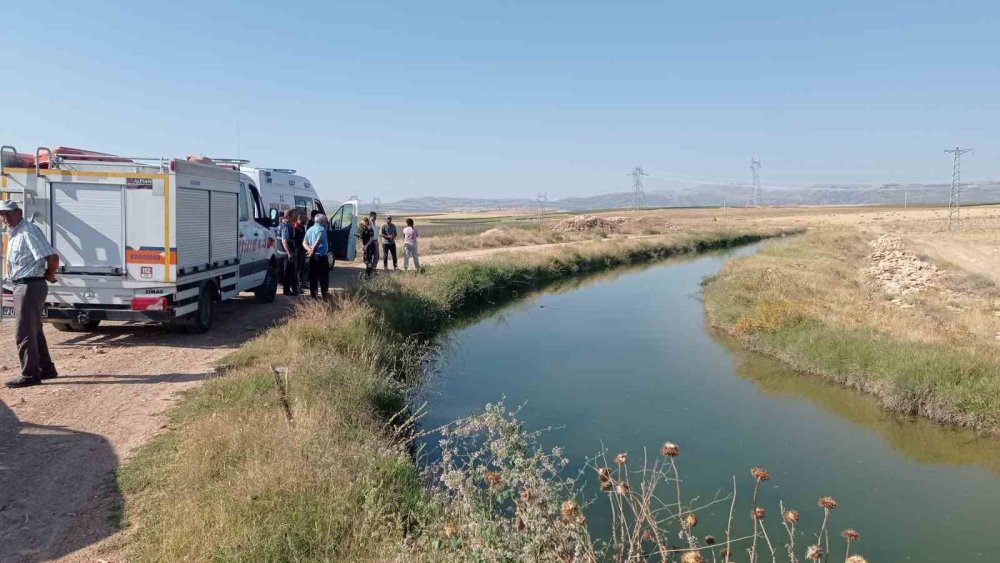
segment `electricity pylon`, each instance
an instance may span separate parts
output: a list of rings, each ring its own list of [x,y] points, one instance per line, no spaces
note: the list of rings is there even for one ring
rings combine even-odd
[[[953,175],[949,203],[949,230],[955,231],[960,230],[960,193],[961,189],[960,174],[960,166],[961,156],[966,153],[973,151],[975,149],[964,149],[957,147],[955,149],[945,150],[944,152],[953,154],[954,159],[953,164]]]

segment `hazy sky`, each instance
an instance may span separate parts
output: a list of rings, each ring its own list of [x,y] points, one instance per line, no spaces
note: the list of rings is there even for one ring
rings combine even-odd
[[[550,198],[621,191],[630,185],[625,173],[638,164],[652,174],[747,180],[749,158],[760,156],[763,183],[826,182],[950,181],[951,161],[941,150],[959,144],[978,149],[963,161],[964,179],[1000,178],[1000,2],[745,1],[573,2],[526,1],[398,2],[113,2],[88,2],[4,3],[0,32],[4,85],[0,91],[0,141],[29,152],[38,144],[84,147],[130,155],[241,156],[263,166],[295,168],[310,177],[325,198],[340,199],[354,193],[387,201],[419,195],[529,197],[547,189]],[[671,185],[650,179],[647,190]]]

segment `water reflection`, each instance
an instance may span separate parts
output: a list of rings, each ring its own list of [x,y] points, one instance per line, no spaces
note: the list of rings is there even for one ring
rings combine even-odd
[[[758,388],[770,395],[808,400],[827,412],[866,428],[879,436],[888,444],[911,459],[927,464],[949,464],[980,467],[1000,476],[1000,440],[977,434],[974,430],[951,428],[925,419],[889,413],[881,408],[876,399],[858,391],[827,382],[818,377],[795,372],[777,359],[744,350],[735,340],[717,331],[712,331],[714,336],[734,358],[734,370],[738,376],[753,382]]]

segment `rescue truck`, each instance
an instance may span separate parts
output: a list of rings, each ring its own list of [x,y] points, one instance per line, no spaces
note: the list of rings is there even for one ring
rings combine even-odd
[[[0,148],[0,197],[17,201],[24,210],[25,218],[41,228],[60,257],[57,283],[51,284],[43,316],[62,331],[92,331],[102,321],[141,321],[161,323],[199,333],[211,328],[217,304],[250,290],[259,304],[274,301],[278,282],[275,241],[256,178],[243,174],[235,166],[220,166],[205,159],[149,158],[122,157],[78,149],[41,147],[32,155],[19,154],[12,146]],[[5,299],[1,312],[6,316],[14,313]]]

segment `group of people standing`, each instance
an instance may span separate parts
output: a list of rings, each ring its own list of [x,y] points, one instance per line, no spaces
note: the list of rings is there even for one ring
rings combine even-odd
[[[312,297],[327,296],[329,289],[330,252],[328,236],[329,222],[325,215],[315,210],[307,221],[306,212],[296,209],[289,209],[280,219],[277,231],[279,266],[284,295],[292,296],[301,294],[307,286]]]
[[[307,286],[311,297],[326,296],[329,290],[330,256],[329,221],[324,214],[314,210],[308,220],[305,211],[290,208],[281,216],[277,231],[279,269],[284,295],[292,296],[301,294]],[[381,246],[384,270],[388,272],[388,263],[391,255],[393,270],[398,270],[396,241],[399,234],[390,214],[385,217],[385,224],[377,228],[377,213],[373,211],[361,220],[357,234],[362,243],[366,278],[377,268]],[[418,233],[412,218],[407,218],[403,233],[403,269],[408,271],[410,259],[419,271]]]
[[[379,257],[379,245],[381,241],[383,266],[384,271],[388,271],[388,262],[391,254],[393,270],[398,270],[396,241],[399,233],[391,215],[386,215],[384,224],[378,229],[377,224],[377,213],[373,210],[367,217],[363,218],[357,235],[361,240],[363,248],[366,278],[377,268]],[[414,261],[414,266],[419,272],[418,232],[411,217],[405,220],[406,226],[403,230],[403,260],[404,270],[408,270],[410,258]]]

